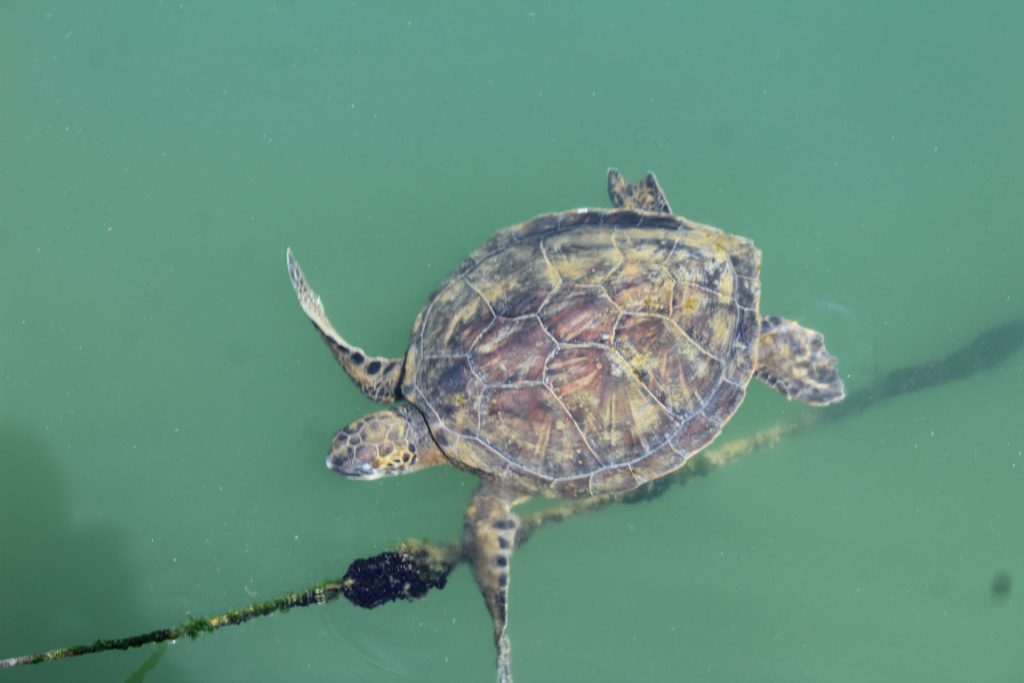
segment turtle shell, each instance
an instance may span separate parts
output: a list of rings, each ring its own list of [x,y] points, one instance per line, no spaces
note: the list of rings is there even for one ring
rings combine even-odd
[[[464,261],[430,298],[414,325],[402,386],[403,396],[424,414],[435,439],[454,465],[500,480],[534,495],[576,497],[628,490],[677,469],[715,438],[743,399],[757,353],[760,251],[749,240],[675,216],[629,210],[584,209],[542,216],[500,232]]]

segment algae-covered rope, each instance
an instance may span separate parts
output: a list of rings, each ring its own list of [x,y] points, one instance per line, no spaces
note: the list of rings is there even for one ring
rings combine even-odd
[[[123,650],[184,638],[194,639],[203,634],[289,609],[331,602],[342,596],[359,607],[372,608],[398,599],[412,600],[424,597],[433,588],[443,588],[451,571],[466,558],[460,543],[438,544],[423,540],[409,540],[392,550],[375,556],[354,561],[343,578],[324,582],[308,589],[211,617],[191,617],[178,626],[129,637],[98,640],[90,644],[78,645],[25,656],[0,660],[1,669],[114,650]],[[697,457],[685,467],[675,473],[627,494],[597,497],[573,501],[541,510],[523,518],[517,536],[517,546],[522,545],[543,525],[564,520],[579,514],[615,502],[635,502],[659,497],[670,485],[682,483],[691,477],[703,475],[715,467],[746,453],[754,452],[774,443],[782,431],[793,431],[801,422],[783,428],[775,427],[746,438],[731,442]]]
[[[300,593],[292,593],[274,600],[252,604],[245,608],[209,618],[191,617],[182,624],[172,628],[162,629],[139,635],[115,639],[102,639],[89,644],[56,649],[37,654],[0,660],[1,669],[113,650],[124,650],[148,644],[175,640],[186,637],[194,639],[203,633],[210,633],[224,627],[243,623],[252,619],[296,607],[302,607],[312,604],[322,604],[336,599],[346,588],[343,580],[338,582],[327,582]]]
[[[614,502],[635,503],[658,497],[671,487],[708,472],[741,456],[769,448],[785,436],[848,417],[889,398],[917,391],[995,367],[1024,346],[1024,318],[993,328],[979,335],[974,341],[940,360],[899,369],[880,378],[829,411],[804,413],[800,418],[762,430],[751,436],[730,441],[704,451],[678,471],[629,493],[571,501],[536,512],[523,518],[517,537],[517,545],[522,545],[541,527]],[[414,539],[401,544],[394,550],[353,562],[343,578],[324,582],[308,589],[212,617],[191,617],[179,626],[123,638],[96,641],[90,644],[56,649],[32,655],[0,659],[0,670],[111,650],[121,650],[188,637],[195,640],[199,635],[293,608],[332,602],[342,595],[357,606],[371,608],[399,599],[412,600],[424,597],[433,588],[443,588],[451,571],[466,558],[460,543],[439,544]]]

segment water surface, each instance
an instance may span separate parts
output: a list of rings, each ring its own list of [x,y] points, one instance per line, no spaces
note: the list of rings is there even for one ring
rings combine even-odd
[[[133,3],[8,2],[0,5],[0,523],[0,657],[151,630],[339,576],[352,559],[381,551],[410,536],[455,539],[474,479],[446,468],[376,483],[348,482],[322,468],[332,431],[376,407],[359,394],[332,361],[294,303],[284,268],[285,247],[293,247],[340,329],[373,354],[401,354],[416,311],[444,275],[497,228],[548,210],[605,205],[604,171],[611,164],[634,176],[655,169],[677,212],[754,238],[763,251],[763,309],[824,330],[852,391],[899,369],[943,358],[985,330],[1024,316],[1022,278],[1024,4],[1009,0],[977,3],[670,3],[628,8],[622,3]],[[510,620],[517,681],[1012,681],[1024,677],[1024,429],[1024,355],[1018,350],[995,368],[901,395],[735,463],[646,505],[621,506],[542,531],[515,557]],[[489,621],[468,570],[460,568],[445,589],[420,602],[362,611],[343,604],[292,612],[170,647],[145,681],[481,681],[494,676]],[[154,647],[6,672],[4,681],[127,680],[154,653]],[[804,411],[757,385],[723,438],[738,438]]]

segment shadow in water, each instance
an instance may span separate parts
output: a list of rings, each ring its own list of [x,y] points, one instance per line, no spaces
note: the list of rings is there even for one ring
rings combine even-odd
[[[970,343],[937,360],[894,370],[861,391],[848,397],[846,401],[829,409],[826,419],[832,420],[847,416],[850,412],[858,412],[885,399],[934,387],[994,368],[1018,351],[1024,344],[1024,318],[996,326],[980,334]]]
[[[0,615],[0,641],[7,656],[65,640],[80,640],[95,636],[96,624],[106,623],[113,613],[121,623],[144,624],[143,611],[134,597],[140,594],[140,576],[125,562],[125,547],[114,529],[100,526],[76,527],[70,519],[63,478],[52,457],[40,440],[23,428],[10,424],[0,424],[0,451],[3,455],[0,472]],[[123,679],[140,680],[156,663],[152,656],[162,654],[146,648],[125,657]],[[166,662],[161,667],[161,675],[173,680],[185,680],[185,673],[169,671]]]

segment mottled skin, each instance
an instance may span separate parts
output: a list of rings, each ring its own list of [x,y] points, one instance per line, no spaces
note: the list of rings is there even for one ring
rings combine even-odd
[[[336,359],[342,366],[364,394],[377,401],[386,402],[395,402],[401,398],[398,388],[402,370],[402,360],[368,356],[361,348],[348,344],[333,327],[327,318],[320,299],[309,287],[292,252],[287,249],[287,264],[291,281],[301,307],[316,328]]]
[[[672,210],[664,193],[653,173],[648,173],[637,183],[629,183],[617,169],[611,168],[608,172],[608,193],[613,205],[617,208],[636,209],[671,214]]]
[[[474,573],[492,617],[498,656],[498,681],[511,681],[506,624],[510,558],[519,522],[511,507],[533,496],[580,497],[627,491],[677,469],[714,439],[742,401],[752,375],[786,395],[817,406],[843,399],[843,387],[820,334],[786,319],[759,316],[761,252],[748,240],[671,214],[667,200],[653,173],[631,185],[613,168],[607,179],[614,210],[584,209],[544,215],[500,232],[461,264],[433,294],[417,318],[405,359],[371,358],[336,333],[289,250],[288,268],[301,305],[343,367],[366,394],[381,402],[407,401],[396,409],[371,414],[336,433],[327,466],[349,477],[369,479],[448,462],[479,475],[481,483],[466,512],[465,542]]]

